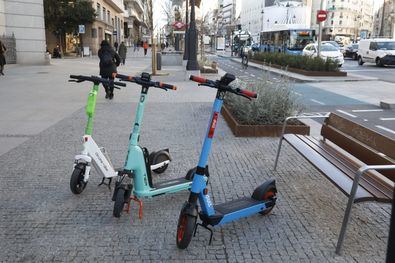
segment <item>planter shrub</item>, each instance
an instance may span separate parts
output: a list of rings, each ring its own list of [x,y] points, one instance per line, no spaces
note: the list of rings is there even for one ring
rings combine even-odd
[[[284,77],[279,81],[274,83],[268,81],[268,77],[265,73],[263,81],[254,80],[247,82],[238,79],[232,86],[255,91],[258,93],[258,98],[250,101],[243,97],[230,94],[226,96],[224,103],[238,123],[245,125],[282,125],[286,117],[296,114],[299,114],[304,108],[297,95],[293,93],[288,78]],[[301,124],[297,121],[292,123],[295,124]]]
[[[282,53],[255,52],[257,53],[251,54],[251,59],[263,62],[266,64],[272,64],[277,65],[282,67],[286,67],[305,70],[308,71],[331,72],[338,72],[339,68],[337,64],[334,60],[329,59],[325,60],[319,57],[314,57],[314,58],[306,56],[298,55],[293,55]]]

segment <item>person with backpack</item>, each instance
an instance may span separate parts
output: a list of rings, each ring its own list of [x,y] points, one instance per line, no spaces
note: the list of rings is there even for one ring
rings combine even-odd
[[[7,49],[6,48],[4,44],[0,41],[0,75],[4,75],[4,65],[6,64],[5,53]]]
[[[109,79],[114,79],[112,74],[117,72],[117,68],[120,64],[121,60],[120,57],[110,45],[108,41],[104,39],[101,43],[101,47],[98,52],[98,55],[100,59],[99,68],[100,66],[100,74],[102,78]],[[114,94],[113,93],[113,87],[108,87],[107,85],[103,85],[106,93],[105,99],[113,99]]]

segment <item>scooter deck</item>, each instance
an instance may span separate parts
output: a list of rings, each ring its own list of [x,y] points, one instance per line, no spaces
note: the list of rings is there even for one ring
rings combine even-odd
[[[169,187],[177,185],[184,183],[192,182],[184,178],[175,178],[177,179],[173,179],[161,182],[155,183],[154,184],[154,188],[156,189],[160,189]]]
[[[243,209],[246,208],[262,203],[262,201],[259,201],[254,199],[250,197],[242,197],[242,198],[230,201],[222,204],[214,205],[214,207],[215,211],[223,215],[232,213]]]

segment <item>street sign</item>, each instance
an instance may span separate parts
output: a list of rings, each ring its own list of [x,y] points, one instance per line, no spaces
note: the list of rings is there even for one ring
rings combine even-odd
[[[79,32],[78,30],[79,34],[85,34],[85,25],[79,25]]]
[[[117,31],[113,31],[113,35],[116,36],[117,36]]]
[[[173,28],[177,30],[180,30],[184,28],[185,26],[185,24],[183,22],[179,21],[175,21],[173,24]]]
[[[327,11],[323,10],[318,10],[317,13],[317,20],[318,22],[316,23],[324,22],[327,18]]]

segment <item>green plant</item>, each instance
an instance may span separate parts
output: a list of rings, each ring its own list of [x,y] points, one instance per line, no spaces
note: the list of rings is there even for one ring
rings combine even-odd
[[[325,60],[319,57],[314,57],[314,58],[306,56],[285,54],[286,53],[273,53],[261,52],[257,52],[251,55],[252,59],[263,62],[267,64],[272,64],[284,67],[288,67],[293,68],[300,69],[308,71],[326,71],[335,72],[340,70],[336,62],[330,59]]]
[[[296,114],[299,114],[304,108],[296,94],[292,91],[289,79],[285,77],[274,83],[268,80],[267,72],[262,81],[255,80],[253,81],[243,81],[238,79],[232,86],[236,88],[240,88],[255,91],[258,93],[258,98],[250,102],[246,101],[246,98],[229,94],[225,97],[225,104],[235,118],[240,124],[249,125],[279,125],[283,124],[286,117]]]

